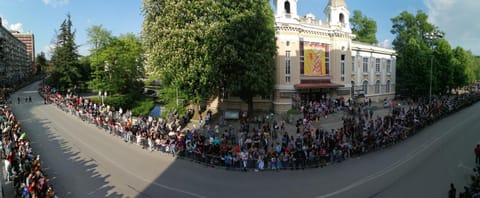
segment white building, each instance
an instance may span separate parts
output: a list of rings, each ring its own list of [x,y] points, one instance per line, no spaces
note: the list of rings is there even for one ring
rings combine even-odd
[[[326,21],[317,20],[314,15],[298,16],[297,11],[297,0],[275,0],[275,22],[277,49],[276,64],[276,83],[272,101],[274,112],[284,112],[303,102],[318,100],[325,98],[349,99],[364,96],[374,101],[379,101],[385,98],[392,98],[395,94],[395,54],[394,50],[363,43],[352,41],[355,37],[350,28],[349,20],[350,13],[344,0],[330,0],[324,10]]]
[[[26,45],[12,34],[9,30],[2,26],[2,21],[0,17],[0,85],[5,86],[14,85],[12,84],[18,83],[31,74],[32,68],[32,63],[28,55]]]

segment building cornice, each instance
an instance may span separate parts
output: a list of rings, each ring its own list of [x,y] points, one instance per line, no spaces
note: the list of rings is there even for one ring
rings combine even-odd
[[[306,23],[302,23],[294,24],[290,23],[276,22],[275,25],[275,30],[278,32],[293,32],[297,34],[311,35],[340,38],[353,39],[355,38],[355,35],[351,33],[345,32],[338,29],[333,28],[327,25],[315,25]]]

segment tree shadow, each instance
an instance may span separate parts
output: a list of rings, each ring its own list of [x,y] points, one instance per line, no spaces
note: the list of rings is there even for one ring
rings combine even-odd
[[[22,128],[27,132],[32,145],[33,152],[40,155],[43,170],[50,182],[53,186],[58,197],[124,197],[122,193],[115,192],[114,186],[110,185],[107,180],[112,175],[102,173],[98,170],[102,168],[98,166],[95,160],[87,156],[83,156],[81,151],[67,144],[64,138],[54,133],[48,125],[51,122],[46,119],[27,118],[27,117],[18,117],[21,121]],[[70,186],[66,185],[67,183],[75,185]]]

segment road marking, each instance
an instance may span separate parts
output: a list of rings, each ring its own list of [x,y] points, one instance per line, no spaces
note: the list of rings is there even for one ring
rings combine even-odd
[[[199,194],[191,192],[177,188],[165,185],[157,182],[151,181],[139,176],[130,170],[118,165],[115,161],[110,158],[102,153],[99,152],[88,144],[79,138],[74,138],[89,149],[94,153],[102,157],[108,161],[114,166],[129,174],[138,179],[143,181],[165,189],[177,192],[183,193],[189,195],[193,197],[201,198],[205,198],[206,197]],[[67,131],[63,126],[57,125],[61,130],[66,131]],[[53,125],[52,128],[53,128],[58,131]],[[73,135],[67,134],[68,135],[72,137],[73,137]],[[41,112],[45,115],[44,111]]]
[[[24,91],[21,93],[38,93],[38,91]]]
[[[351,184],[344,187],[340,189],[330,193],[318,196],[316,198],[324,198],[331,197],[338,194],[345,192],[378,178],[383,176],[391,172],[397,168],[405,164],[413,159],[424,151],[429,148],[441,139],[447,135],[453,132],[456,127],[464,123],[470,119],[465,119],[460,123],[451,128],[443,134],[435,138],[431,141],[428,140],[418,147],[413,151],[406,155],[406,159],[401,159],[381,170],[356,181]]]

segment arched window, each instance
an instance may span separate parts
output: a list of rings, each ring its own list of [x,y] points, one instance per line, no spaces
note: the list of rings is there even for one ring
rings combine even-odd
[[[377,80],[375,86],[375,92],[376,94],[380,93],[380,82],[381,81]]]
[[[368,81],[364,81],[363,84],[363,90],[365,95],[368,94]]]
[[[345,18],[343,13],[340,13],[339,15],[339,19],[340,23],[343,23],[341,24],[345,23],[345,19],[343,18]]]
[[[289,1],[285,1],[284,6],[285,12],[286,14],[290,14],[290,5]]]
[[[386,84],[386,93],[389,93],[391,88],[391,84],[389,79]]]

